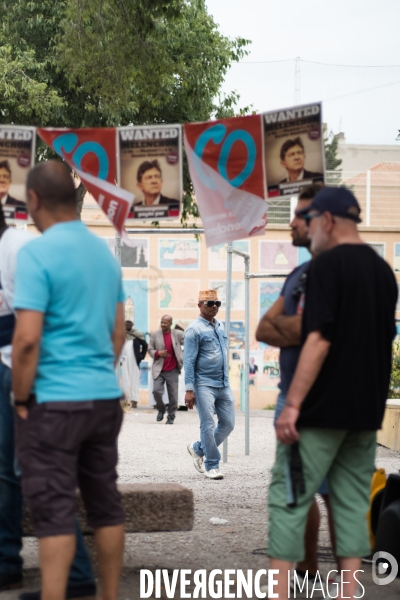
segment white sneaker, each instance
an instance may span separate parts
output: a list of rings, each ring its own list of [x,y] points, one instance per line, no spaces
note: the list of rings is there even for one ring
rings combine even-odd
[[[193,447],[193,443],[192,443],[187,446],[188,453],[192,456],[194,465],[197,471],[201,473],[204,473],[205,471],[203,463],[204,461],[204,457],[202,457],[195,452]]]
[[[215,468],[208,471],[205,471],[205,477],[215,480],[223,479],[225,477],[224,476],[218,468]]]

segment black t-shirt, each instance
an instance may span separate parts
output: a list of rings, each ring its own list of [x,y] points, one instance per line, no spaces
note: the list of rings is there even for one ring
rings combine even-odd
[[[307,280],[302,335],[303,343],[310,332],[319,330],[325,339],[331,342],[329,353],[315,382],[302,405],[297,426],[358,430],[376,430],[381,427],[390,379],[392,348],[392,342],[396,332],[395,321],[395,309],[397,298],[397,284],[390,266],[371,248],[364,244],[357,245],[343,244],[323,253],[311,262]]]

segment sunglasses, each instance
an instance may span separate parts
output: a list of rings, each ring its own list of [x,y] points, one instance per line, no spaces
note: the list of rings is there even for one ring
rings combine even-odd
[[[322,215],[322,213],[315,213],[313,214],[307,214],[303,215],[303,218],[306,223],[309,224],[310,221],[314,218],[318,217]]]
[[[203,301],[203,304],[206,305],[211,308],[212,307],[215,305],[215,306],[220,307],[221,305],[221,301]]]

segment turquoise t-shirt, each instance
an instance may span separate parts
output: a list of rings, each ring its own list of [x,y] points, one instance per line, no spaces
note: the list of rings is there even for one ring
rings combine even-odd
[[[114,328],[117,304],[124,301],[120,268],[104,242],[92,233],[79,221],[70,221],[63,223],[58,223],[46,230],[43,235],[25,245],[18,254],[15,285],[14,308],[44,312],[44,320],[39,359],[34,387],[38,402],[96,400],[117,398],[121,396],[114,367],[114,355],[111,337]]]

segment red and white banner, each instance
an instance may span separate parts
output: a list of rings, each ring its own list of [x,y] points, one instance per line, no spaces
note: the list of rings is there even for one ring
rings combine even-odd
[[[76,129],[48,128],[39,128],[37,131],[41,138],[62,158],[74,169],[106,181],[112,184],[116,184],[116,128],[98,128]]]
[[[116,186],[91,175],[75,169],[76,174],[83,182],[88,190],[96,200],[103,211],[120,234],[124,234],[124,224],[133,203],[134,195],[131,193]]]
[[[116,128],[66,129],[43,128],[37,130],[40,137],[62,158],[68,163],[90,192],[118,232],[123,236],[125,244],[129,239],[124,230],[124,224],[133,203],[134,195],[116,186]]]
[[[185,147],[196,198],[203,223],[207,245],[210,246],[258,235],[263,235],[267,221],[267,205],[265,201],[262,117],[259,115],[244,117],[238,117],[217,121],[184,125]]]

